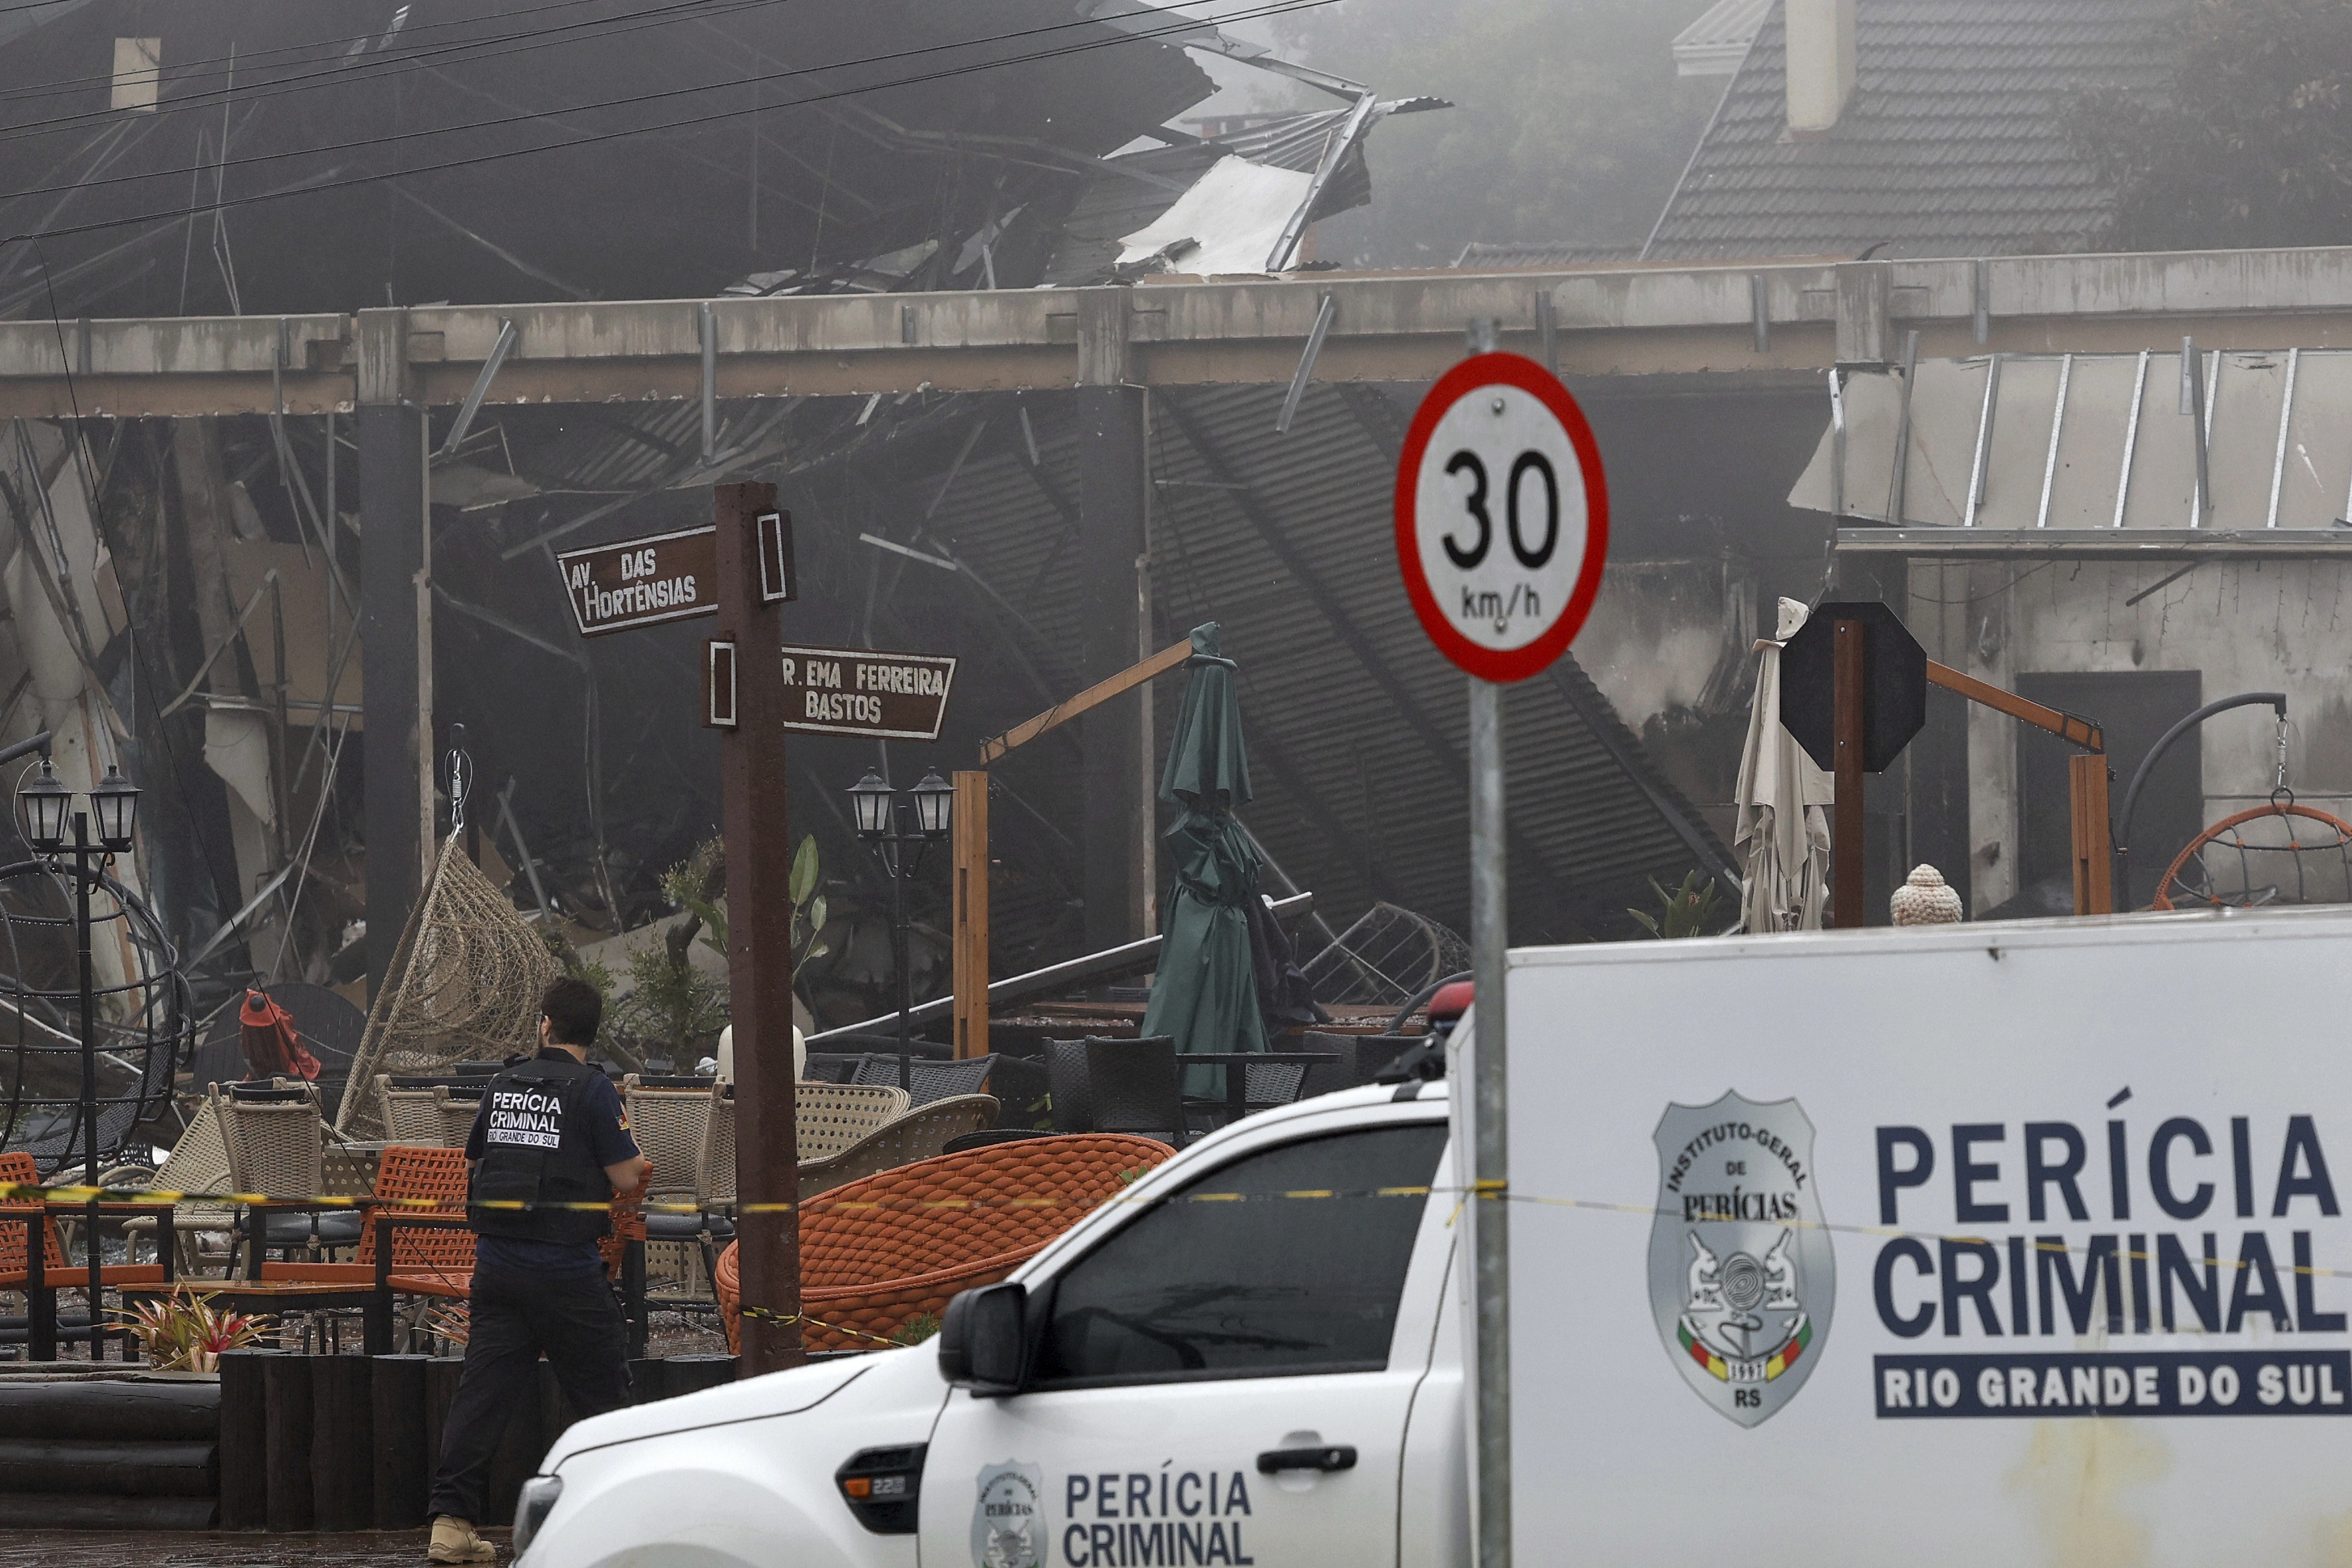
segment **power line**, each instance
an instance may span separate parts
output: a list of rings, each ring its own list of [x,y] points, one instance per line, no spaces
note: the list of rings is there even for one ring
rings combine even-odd
[[[643,27],[622,27],[618,24],[652,18],[646,26],[683,17],[726,16],[778,0],[741,0],[711,9],[708,0],[681,0],[677,3],[603,18],[448,43],[430,48],[359,57],[341,55],[325,61],[284,62],[289,66],[320,64],[320,68],[289,72],[238,89],[233,85],[159,102],[152,113],[157,119],[231,103],[242,103],[331,85],[369,84],[450,62],[443,57],[492,57],[568,43],[594,41]],[[83,124],[110,121],[127,111],[109,109],[76,111],[8,126],[0,141],[16,140]],[[120,79],[112,73],[27,89],[12,89],[12,96],[47,96],[83,91],[99,83]],[[224,56],[205,63],[228,62],[227,71],[173,74],[173,86],[209,77],[225,77],[233,84],[237,69],[251,63],[240,56]],[[511,49],[489,49],[488,46],[520,39],[537,40]],[[299,47],[330,47],[351,39],[332,39]],[[591,28],[610,29],[567,38],[556,36]],[[558,0],[561,6],[590,2],[586,0]]]
[[[299,55],[310,50],[365,43],[383,37],[389,28],[371,28],[368,32],[256,49],[251,52],[194,58],[168,68],[159,68],[159,78],[167,68],[173,80],[191,79],[180,73],[188,68],[209,65],[246,65],[275,56]],[[551,0],[547,3],[502,13],[493,16],[478,15],[458,16],[445,21],[403,24],[396,36],[406,40],[411,35],[494,21],[500,22],[549,11],[572,9],[583,5],[600,4],[604,0]],[[120,73],[109,71],[79,78],[58,78],[32,89],[11,89],[13,97],[59,90],[77,85],[94,85],[112,82]],[[0,15],[5,15],[10,7],[0,6]]]
[[[596,24],[575,24],[580,27],[594,26],[610,29],[560,38],[551,35],[570,29],[544,29],[449,45],[432,50],[376,57],[382,69],[338,63],[315,71],[280,76],[256,87],[225,87],[166,102],[153,111],[140,111],[151,125],[173,115],[247,103],[322,89],[372,85],[417,71],[436,71],[448,66],[566,45],[598,41],[675,21],[721,17],[774,4],[780,0],[738,0],[712,8],[703,0],[688,0],[683,4],[628,14]],[[0,130],[0,144],[116,120],[128,111],[108,109],[60,114]],[[485,46],[518,38],[538,39],[500,50]],[[622,21],[638,21],[635,26],[612,26]]]
[[[485,153],[163,212],[5,236],[9,239],[55,237],[226,210],[233,207],[467,167],[514,157],[593,145],[629,137],[674,131],[958,77],[983,70],[1057,58],[1121,44],[1195,32],[1204,24],[1188,18],[1163,28],[1121,30],[1109,37],[798,98],[782,103],[718,111],[653,125],[582,135],[536,147]],[[186,176],[224,175],[226,169],[290,158],[372,149],[418,138],[533,123],[574,115],[898,60],[1097,25],[1084,19],[981,38],[892,52],[834,63],[449,126],[134,174],[111,176],[16,193],[24,196],[77,193],[99,186]],[[1223,18],[1222,22],[1251,20],[1320,7],[1339,0],[1276,0]],[[1174,0],[1170,8],[1206,0]]]

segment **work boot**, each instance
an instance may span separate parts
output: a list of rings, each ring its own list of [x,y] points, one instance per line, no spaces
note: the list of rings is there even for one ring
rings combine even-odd
[[[498,1560],[495,1546],[478,1536],[471,1521],[449,1516],[439,1516],[434,1521],[427,1559],[436,1564],[491,1563]]]

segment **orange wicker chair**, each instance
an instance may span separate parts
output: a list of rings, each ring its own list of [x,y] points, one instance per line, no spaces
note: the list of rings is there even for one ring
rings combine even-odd
[[[842,1186],[806,1204],[799,1218],[804,1343],[809,1350],[875,1350],[924,1315],[940,1316],[950,1298],[963,1290],[1000,1281],[1141,1172],[1173,1155],[1172,1148],[1155,1140],[1116,1134],[1079,1134],[1024,1139],[930,1158]],[[719,1258],[715,1282],[730,1348],[740,1346],[740,1291],[737,1247],[731,1244]]]
[[[0,1290],[24,1289],[29,1279],[27,1231],[20,1218],[0,1221]],[[87,1265],[67,1260],[58,1233],[55,1210],[42,1227],[45,1282],[48,1288],[70,1290],[88,1285]],[[164,1277],[161,1264],[112,1264],[100,1267],[101,1286],[161,1284]],[[37,1185],[40,1179],[34,1155],[20,1150],[0,1154],[0,1185]],[[17,1216],[41,1213],[45,1206],[35,1200],[0,1202],[0,1215]],[[59,1183],[79,1181],[77,1173],[60,1173]]]
[[[463,1148],[395,1145],[383,1151],[371,1200],[362,1200],[362,1206],[392,1214],[460,1223],[393,1227],[391,1257],[386,1282],[392,1294],[467,1301],[469,1296],[477,1238],[467,1225],[467,1170]],[[377,1284],[377,1228],[372,1212],[354,1262],[347,1264],[294,1262],[264,1264],[263,1280],[365,1285]],[[644,1239],[645,1184],[615,1199],[613,1235],[599,1244],[612,1276],[619,1277],[628,1241]]]

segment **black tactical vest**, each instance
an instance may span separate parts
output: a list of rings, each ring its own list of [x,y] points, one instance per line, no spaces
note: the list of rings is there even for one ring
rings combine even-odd
[[[478,1234],[572,1244],[593,1242],[610,1232],[610,1216],[605,1209],[566,1209],[553,1206],[567,1203],[608,1204],[614,1196],[609,1179],[595,1159],[587,1125],[586,1088],[601,1071],[572,1061],[535,1058],[509,1068],[492,1078],[485,1092],[485,1153],[472,1180],[468,1218]],[[529,1208],[484,1207],[510,1202],[551,1206]]]

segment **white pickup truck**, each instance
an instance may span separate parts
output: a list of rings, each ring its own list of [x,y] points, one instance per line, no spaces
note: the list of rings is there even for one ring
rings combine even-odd
[[[1512,1547],[1516,1562],[1933,1564],[2351,1563],[2352,1261],[2352,905],[1530,948],[1510,955],[1509,1203],[1461,1203],[1476,1013],[1454,1031],[1449,1080],[1339,1092],[1252,1118],[1186,1149],[1057,1239],[1007,1282],[957,1298],[936,1343],[814,1366],[580,1423],[557,1442],[520,1510],[525,1568],[886,1568],[1460,1565],[1472,1560],[1465,1283],[1473,1224],[1509,1217]]]
[[[1444,1082],[1416,1082],[1335,1093],[1255,1117],[1192,1145],[1058,1239],[1004,1283],[958,1297],[936,1342],[799,1369],[605,1416],[569,1428],[526,1491],[516,1536],[527,1568],[1138,1568],[1143,1564],[1431,1563],[1461,1561],[1467,1542],[1459,1306],[1446,1284],[1460,1236],[1444,1173],[1449,1103]]]

